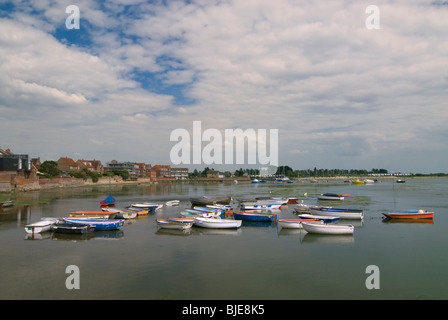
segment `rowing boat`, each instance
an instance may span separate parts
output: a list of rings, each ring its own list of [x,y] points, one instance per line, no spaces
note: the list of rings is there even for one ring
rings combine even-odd
[[[298,229],[302,229],[303,227],[303,223],[305,222],[307,223],[311,222],[320,223],[324,223],[320,220],[306,219],[281,219],[277,221],[282,228],[289,228]]]
[[[384,216],[391,219],[432,219],[434,214],[434,212],[429,212],[421,209],[417,211],[403,212],[395,212],[383,213]]]
[[[226,219],[208,218],[200,217],[195,217],[194,220],[194,225],[199,227],[210,228],[218,229],[235,228],[239,228],[241,227],[242,221],[240,220]]]
[[[193,222],[186,223],[182,222],[178,222],[170,220],[162,219],[156,219],[156,223],[158,227],[162,228],[171,229],[178,229],[183,230],[191,228],[193,224]]]
[[[177,206],[181,203],[180,202],[179,200],[173,200],[166,202],[165,205],[168,206]]]
[[[248,212],[238,211],[234,211],[233,213],[234,219],[241,220],[250,221],[271,222],[276,220],[277,216],[276,214],[260,213]]]
[[[102,211],[79,211],[71,212],[69,215],[69,217],[73,217],[73,218],[77,217],[82,218],[82,217],[86,217],[102,219],[113,219],[115,218],[116,212],[109,212],[101,210]]]
[[[317,198],[320,200],[344,200],[344,197],[349,195],[345,194],[341,194],[331,193],[325,193],[320,195]]]
[[[300,218],[304,219],[319,220],[323,221],[325,223],[333,223],[339,221],[340,218],[339,217],[327,216],[318,215],[306,214],[300,214],[299,217]]]
[[[189,216],[185,217],[173,217],[167,218],[167,220],[175,222],[188,223],[193,223],[194,221],[194,216],[188,217]]]
[[[330,207],[332,208],[320,207],[310,207],[310,213],[313,214],[318,215],[331,216],[338,217],[342,219],[363,219],[364,214],[364,210],[354,209],[350,209],[336,208]]]
[[[102,211],[111,213],[115,213],[115,219],[133,219],[137,217],[138,213],[137,211],[129,210],[116,209],[106,208],[102,208]]]
[[[352,225],[327,224],[308,223],[303,223],[303,227],[308,233],[321,234],[335,235],[352,234],[354,233],[354,226]]]
[[[244,202],[240,203],[240,206],[242,210],[261,210],[282,209],[282,201],[268,200],[263,200],[265,201],[248,202]]]
[[[121,228],[124,224],[124,220],[118,220],[102,219],[80,218],[63,218],[63,221],[66,222],[79,225],[91,225],[95,227],[95,230],[116,230]]]
[[[28,233],[39,233],[49,231],[51,230],[51,226],[56,223],[58,219],[56,218],[42,218],[41,221],[36,222],[29,224],[25,226],[25,231]]]
[[[51,230],[56,233],[73,234],[83,234],[93,232],[95,229],[95,227],[91,225],[83,225],[65,222],[58,221],[58,222],[51,226]]]

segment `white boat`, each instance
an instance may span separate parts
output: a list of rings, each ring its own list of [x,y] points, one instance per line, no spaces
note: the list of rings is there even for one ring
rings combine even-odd
[[[39,233],[49,231],[51,230],[51,226],[56,223],[58,219],[56,218],[42,218],[42,220],[25,226],[25,231],[28,233]]]
[[[196,215],[201,217],[212,218],[216,218],[220,217],[222,213],[221,210],[213,211],[205,211],[190,209],[184,209],[186,210],[180,213],[182,215]]]
[[[315,219],[316,220],[310,219],[281,219],[277,221],[282,228],[290,228],[297,229],[301,229],[303,228],[303,224],[304,222],[307,223],[311,222],[318,223],[323,223],[323,221]]]
[[[155,210],[160,208],[160,205],[156,203],[149,203],[145,202],[147,203],[135,203],[131,204],[128,208],[132,210],[147,210],[150,212],[154,212]],[[163,204],[162,205],[163,207]]]
[[[167,218],[167,220],[176,222],[189,223],[193,223],[194,221],[194,216],[189,217],[187,216],[185,217],[173,217]]]
[[[176,229],[183,230],[191,228],[193,224],[193,222],[183,223],[185,222],[178,222],[170,220],[162,219],[156,219],[156,224],[161,228],[172,229]]]
[[[363,219],[364,214],[364,210],[354,209],[333,208],[317,207],[310,207],[310,213],[315,215],[319,215],[328,216],[338,217],[342,219]]]
[[[194,220],[194,225],[199,227],[210,228],[220,229],[233,228],[240,228],[242,223],[242,220],[225,219],[209,218],[199,217],[195,217]]]
[[[340,218],[339,217],[327,216],[318,215],[306,214],[301,214],[300,213],[299,218],[306,219],[317,220],[321,220],[325,223],[330,223],[339,221]]]
[[[320,224],[316,223],[312,222],[314,223],[302,223],[303,227],[308,233],[319,234],[337,235],[352,234],[354,233],[354,226],[352,225],[327,224]]]
[[[305,204],[302,202],[300,203],[299,203],[294,207],[293,211],[296,212],[300,213],[301,212],[310,212],[310,208],[332,208],[329,206],[318,206],[309,204]]]
[[[166,202],[165,205],[168,206],[176,206],[180,204],[180,201],[178,200],[173,200]]]
[[[272,200],[263,200],[265,201],[245,202],[240,203],[240,206],[242,210],[262,210],[281,209],[282,207],[282,201]]]
[[[138,213],[137,211],[129,210],[125,210],[117,209],[106,207],[107,208],[102,208],[102,211],[114,213],[116,214],[115,217],[117,219],[133,219],[137,217]]]

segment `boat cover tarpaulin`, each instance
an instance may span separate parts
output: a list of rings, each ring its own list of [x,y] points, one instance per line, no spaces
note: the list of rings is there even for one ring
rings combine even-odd
[[[110,195],[100,203],[108,203],[110,204],[115,202],[116,201],[115,198],[114,198]]]

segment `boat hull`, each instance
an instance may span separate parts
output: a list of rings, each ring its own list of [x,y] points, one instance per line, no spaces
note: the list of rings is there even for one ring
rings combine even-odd
[[[384,216],[391,219],[433,219],[434,212],[418,211],[414,212],[399,212],[383,213]]]
[[[303,223],[303,228],[309,233],[317,234],[334,235],[350,235],[354,233],[354,227],[353,225],[349,225],[327,224],[307,223]]]
[[[59,224],[55,224],[50,227],[53,232],[67,234],[84,234],[92,232],[95,230],[95,227],[90,225],[83,225],[68,223],[63,223]]]
[[[85,217],[103,219],[111,219],[115,218],[116,213],[114,212],[109,212],[101,210],[102,211],[79,211],[71,212],[69,215],[69,217],[74,217],[72,218],[79,217]]]
[[[316,220],[320,220],[324,222],[325,223],[333,223],[339,221],[340,218],[339,217],[327,216],[319,215],[305,214],[301,214],[300,213],[299,218],[305,219]]]
[[[364,214],[364,210],[349,209],[327,208],[314,208],[310,207],[310,213],[315,215],[328,216],[338,217],[342,219],[363,219]]]
[[[234,219],[238,220],[253,221],[267,222],[271,222],[276,220],[276,215],[274,214],[253,213],[243,212],[233,212]]]
[[[241,227],[242,220],[223,219],[209,218],[204,218],[198,217],[194,219],[194,225],[200,227],[218,229],[239,228]]]
[[[189,222],[187,223],[183,222],[179,222],[163,219],[156,219],[156,223],[158,227],[168,229],[176,229],[183,230],[191,228],[193,224],[193,222]]]
[[[282,209],[282,203],[284,202],[278,201],[266,201],[262,202],[244,202],[240,203],[240,206],[242,210],[263,210]]]
[[[287,219],[289,220],[284,219],[280,219],[278,222],[281,227],[284,228],[297,229],[301,229],[303,228],[303,224],[304,222],[307,223],[311,222],[318,223],[323,223],[323,222],[319,220],[305,219]]]
[[[51,230],[51,226],[55,224],[56,222],[57,221],[47,220],[42,220],[44,221],[39,221],[25,226],[25,231],[28,233],[37,233],[46,232]]]
[[[124,226],[124,220],[113,220],[101,219],[97,219],[69,218],[64,218],[63,220],[66,222],[78,225],[91,225],[95,227],[95,230],[99,231],[104,230],[117,230]]]

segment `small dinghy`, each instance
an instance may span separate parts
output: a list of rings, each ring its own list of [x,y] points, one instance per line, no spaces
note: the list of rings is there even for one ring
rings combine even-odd
[[[156,219],[156,223],[158,227],[162,228],[171,229],[178,229],[183,230],[191,228],[193,224],[193,222],[183,222],[175,221],[164,219]]]
[[[271,222],[276,220],[277,216],[276,214],[260,213],[249,212],[239,211],[234,211],[233,213],[234,219],[241,220],[250,221]]]
[[[240,228],[243,221],[239,220],[227,219],[209,218],[199,217],[195,217],[194,220],[194,225],[199,227],[210,228],[218,229],[235,228]]]
[[[326,193],[319,195],[317,198],[320,200],[344,200],[345,196],[349,196],[347,194],[333,193]]]
[[[339,217],[327,216],[318,215],[306,214],[300,214],[299,217],[300,218],[304,219],[319,220],[323,221],[325,223],[333,223],[339,221]]]
[[[353,234],[354,232],[354,226],[352,225],[327,224],[310,223],[303,223],[303,228],[309,233],[317,234],[338,235]]]
[[[84,234],[92,232],[95,230],[95,227],[91,225],[82,225],[64,222],[58,222],[51,226],[51,230],[56,233],[71,234]]]
[[[28,233],[39,233],[49,231],[51,230],[51,226],[57,222],[59,220],[56,218],[42,218],[41,221],[36,222],[25,226],[25,231]]]
[[[359,209],[349,209],[337,208],[315,207],[310,207],[310,213],[316,215],[331,216],[338,217],[342,219],[363,219],[364,213],[364,211]]]
[[[317,223],[322,223],[324,222],[320,220],[306,219],[281,219],[277,221],[282,228],[302,229],[304,221],[306,223],[312,222]]]
[[[121,228],[124,224],[124,220],[120,220],[100,219],[78,218],[63,218],[63,221],[67,223],[75,224],[80,225],[91,225],[95,227],[95,230],[116,230]]]
[[[166,202],[165,205],[168,206],[177,206],[181,203],[180,202],[179,200],[173,200]]]
[[[405,212],[395,212],[383,213],[383,214],[386,218],[395,219],[432,219],[434,214],[434,212],[430,212],[421,209],[417,211]]]

